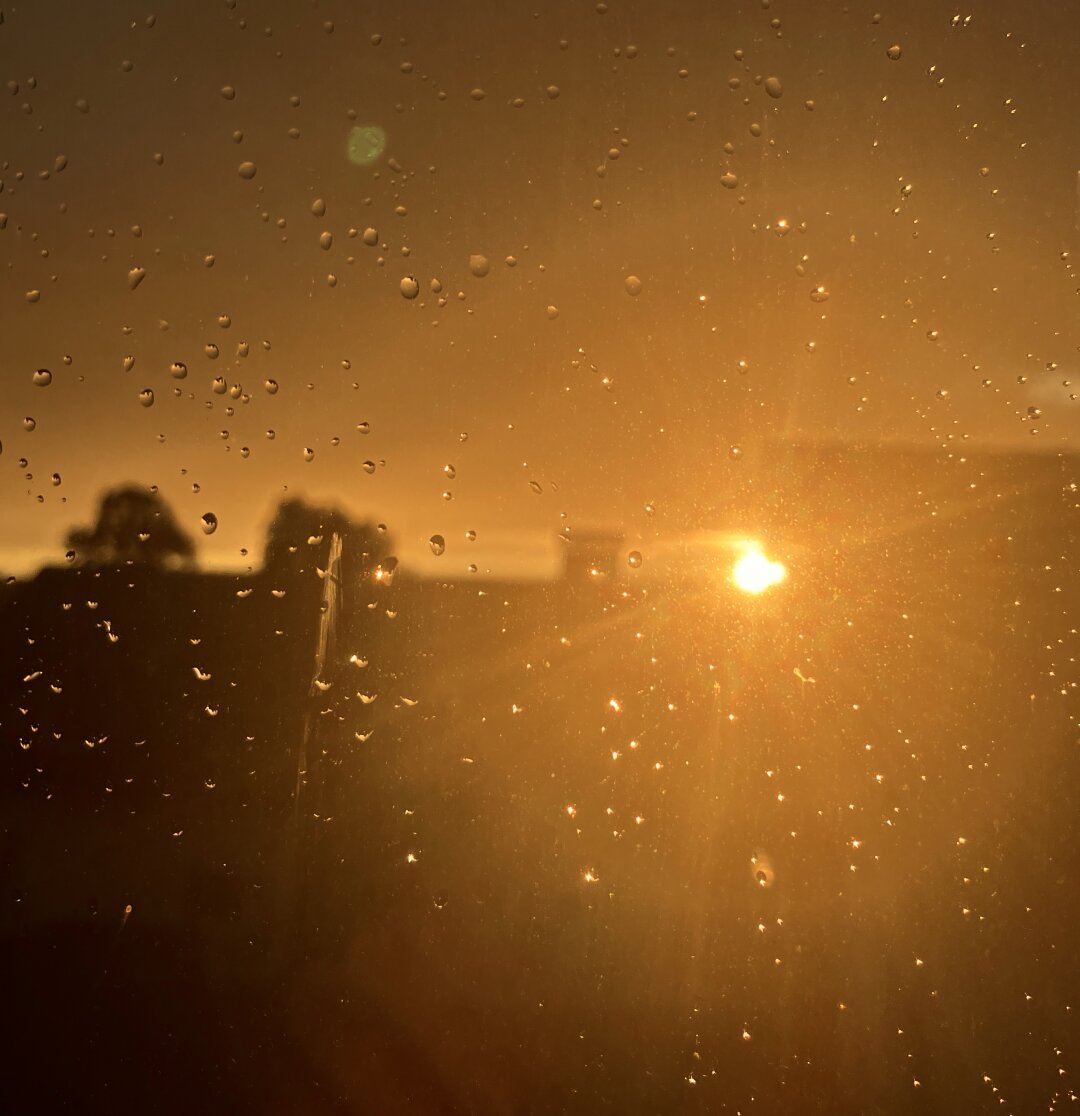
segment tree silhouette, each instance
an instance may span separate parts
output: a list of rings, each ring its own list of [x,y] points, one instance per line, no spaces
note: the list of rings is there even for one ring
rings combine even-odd
[[[308,573],[318,569],[325,570],[328,562],[332,535],[338,534],[342,542],[341,575],[344,582],[365,576],[386,556],[389,546],[388,538],[371,523],[354,521],[339,509],[313,505],[301,498],[292,498],[282,502],[268,528],[263,567],[273,573]]]
[[[135,564],[166,568],[191,563],[194,559],[194,543],[178,524],[171,510],[157,492],[129,484],[108,491],[102,496],[96,521],[92,528],[76,528],[69,532],[66,542],[69,548],[75,551],[77,561],[84,565],[108,565]]]

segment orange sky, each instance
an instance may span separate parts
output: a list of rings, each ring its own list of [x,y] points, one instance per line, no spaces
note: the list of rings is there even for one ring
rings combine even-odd
[[[475,2],[451,8],[337,4],[157,5],[154,10],[110,4],[106,13],[45,1],[7,12],[0,33],[6,93],[0,101],[3,404],[0,408],[0,569],[22,571],[61,557],[64,530],[89,518],[102,487],[127,480],[159,485],[211,565],[256,561],[266,517],[287,488],[387,522],[405,559],[458,574],[468,561],[543,568],[561,526],[609,524],[636,540],[716,524],[724,492],[747,482],[728,450],[781,438],[862,440],[1076,451],[1080,435],[1077,229],[1080,42],[1065,5],[985,3],[966,25],[933,1],[874,10],[856,5],[619,2],[529,6]],[[345,158],[353,125],[378,124],[389,137],[384,155],[368,168]],[[440,567],[425,549],[435,531],[449,540]],[[215,512],[220,530],[202,539],[199,517]],[[402,298],[403,277],[419,281],[419,298]],[[483,278],[469,270],[476,253],[491,260]],[[376,247],[348,232],[376,228]],[[36,368],[53,372],[49,387],[34,385]],[[473,551],[460,540],[467,527],[480,532]],[[169,376],[173,361],[187,363],[186,380]],[[782,96],[769,96],[763,78],[776,76]],[[216,394],[215,376],[244,395]]]

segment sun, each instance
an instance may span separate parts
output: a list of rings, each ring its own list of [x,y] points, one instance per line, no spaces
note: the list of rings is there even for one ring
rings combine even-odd
[[[758,547],[752,545],[742,555],[735,564],[732,570],[732,579],[737,587],[745,592],[756,595],[783,581],[787,574],[786,568],[779,562],[773,561],[766,557]]]

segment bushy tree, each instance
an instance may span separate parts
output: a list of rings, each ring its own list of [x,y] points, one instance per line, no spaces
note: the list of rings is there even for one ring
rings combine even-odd
[[[108,491],[102,496],[94,526],[73,529],[67,536],[67,546],[75,552],[77,563],[84,565],[111,565],[136,564],[167,568],[189,564],[194,561],[195,549],[192,539],[182,530],[169,507],[157,492],[134,485],[124,485]]]
[[[343,581],[361,577],[373,570],[388,553],[388,539],[373,523],[353,521],[339,509],[313,505],[301,498],[292,498],[282,502],[268,528],[263,567],[269,572],[311,572],[316,568],[325,570],[328,562],[332,535],[338,534],[342,542],[341,572]]]

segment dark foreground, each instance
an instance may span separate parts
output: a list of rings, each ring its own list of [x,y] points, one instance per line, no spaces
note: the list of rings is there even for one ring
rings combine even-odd
[[[974,465],[867,458],[846,469],[831,459],[800,468],[797,493],[779,472],[753,496],[792,574],[777,590],[752,601],[698,568],[536,587],[476,582],[342,585],[324,664],[315,669],[324,582],[312,567],[236,580],[118,571],[54,571],[9,592],[4,608],[3,833],[6,1073],[0,1079],[0,1111],[376,1113],[689,1112],[952,1113],[1058,1111],[1071,1106],[1080,1031],[1077,625],[1075,463],[1014,459]]]

